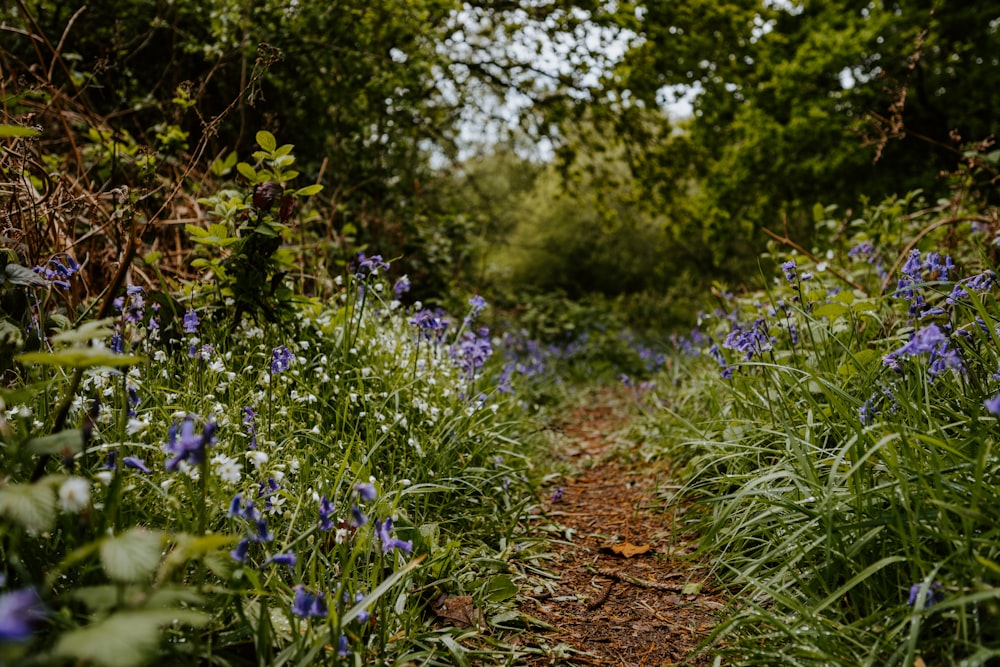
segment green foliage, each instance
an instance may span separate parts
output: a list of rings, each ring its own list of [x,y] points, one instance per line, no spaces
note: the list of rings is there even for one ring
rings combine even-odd
[[[186,228],[194,244],[220,252],[216,257],[194,259],[192,266],[208,269],[215,281],[220,296],[231,298],[235,304],[232,321],[234,327],[238,325],[243,314],[262,315],[270,322],[285,321],[291,314],[292,291],[283,283],[284,274],[295,267],[287,253],[279,252],[283,238],[287,236],[297,199],[318,194],[323,185],[315,184],[293,190],[286,187],[286,183],[298,177],[299,172],[292,168],[295,162],[292,144],[278,146],[275,138],[270,132],[262,131],[257,133],[257,142],[261,149],[252,153],[256,166],[243,162],[236,163],[236,170],[246,181],[250,194],[244,195],[241,190],[222,188],[214,196],[201,198],[198,202],[208,207],[221,222],[210,224],[207,229],[188,224]]]
[[[701,322],[702,354],[686,360],[681,384],[660,383],[670,414],[659,427],[673,455],[686,464],[687,483],[682,496],[697,500],[704,552],[713,558],[720,581],[735,593],[731,613],[716,631],[717,651],[735,664],[886,665],[989,663],[1000,655],[997,529],[992,517],[1000,508],[995,463],[998,362],[996,279],[990,245],[996,233],[991,210],[929,209],[914,195],[868,207],[862,216],[835,226],[812,254],[778,255],[779,246],[772,246],[775,277],[763,289],[738,297],[719,289],[720,308]],[[813,213],[822,222],[828,210]]]

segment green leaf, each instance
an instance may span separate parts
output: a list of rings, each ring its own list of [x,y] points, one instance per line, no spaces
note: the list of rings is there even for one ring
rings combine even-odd
[[[257,178],[257,174],[253,167],[247,163],[241,162],[236,165],[237,171],[246,179],[252,182],[256,182]]]
[[[490,602],[500,602],[515,597],[518,591],[517,587],[507,575],[499,575],[490,579],[486,586],[485,595],[486,600]]]
[[[124,366],[137,364],[144,360],[141,356],[117,354],[104,349],[80,346],[52,352],[32,352],[19,355],[16,358],[23,363],[32,363],[50,366],[58,366],[72,368],[84,368],[104,366]]]
[[[48,285],[45,279],[30,269],[21,265],[12,263],[7,263],[4,268],[6,275],[6,280],[11,283],[16,285],[36,287],[44,287]]]
[[[59,333],[52,337],[52,342],[60,345],[81,342],[88,342],[97,339],[103,339],[111,336],[114,332],[112,326],[113,318],[105,318],[105,319],[89,321],[72,330]]]
[[[162,532],[133,527],[120,536],[105,539],[100,545],[100,557],[102,566],[109,578],[119,582],[138,582],[148,580],[159,563],[164,537]]]
[[[311,184],[313,185],[306,186],[295,191],[294,195],[298,197],[303,197],[312,196],[318,194],[323,188],[323,184]]]
[[[11,137],[19,138],[24,137],[33,137],[38,136],[42,133],[35,129],[16,125],[6,124],[0,124],[0,137],[4,138]]]
[[[39,533],[50,530],[54,525],[56,517],[56,497],[55,492],[48,484],[37,483],[35,484],[8,484],[0,488],[0,515],[22,526],[27,530]]]
[[[849,307],[841,303],[827,303],[816,308],[813,312],[816,317],[826,317],[833,321],[844,315],[849,309]]]
[[[92,663],[106,667],[132,667],[147,663],[159,644],[161,638],[160,627],[170,625],[175,622],[195,627],[203,625],[208,619],[206,614],[186,609],[158,609],[154,610],[132,610],[122,611],[92,625],[63,634],[59,639],[53,651],[55,656],[69,658],[79,662]]]
[[[271,152],[275,151],[277,145],[275,136],[267,131],[259,131],[256,135],[256,140],[259,146],[266,151]]]
[[[76,429],[68,429],[45,436],[31,439],[26,445],[29,451],[35,454],[44,454],[66,456],[71,456],[83,451],[84,439],[82,430]]]

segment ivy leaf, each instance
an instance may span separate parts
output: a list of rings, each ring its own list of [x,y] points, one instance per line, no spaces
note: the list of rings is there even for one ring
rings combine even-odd
[[[49,484],[37,483],[35,484],[7,484],[0,488],[0,515],[23,526],[27,530],[39,533],[50,530],[54,526],[56,515],[56,494]]]
[[[105,539],[100,545],[100,559],[106,574],[114,581],[128,583],[148,580],[160,562],[161,553],[164,537],[162,532],[133,527],[120,536]]]

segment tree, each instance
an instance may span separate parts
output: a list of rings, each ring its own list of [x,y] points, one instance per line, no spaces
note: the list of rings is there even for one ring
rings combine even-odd
[[[686,234],[700,236],[716,250],[717,263],[724,269],[730,258],[761,247],[759,227],[788,225],[792,234],[808,238],[810,220],[804,213],[818,202],[852,206],[862,194],[875,198],[923,187],[930,196],[947,194],[947,183],[935,180],[939,171],[955,169],[962,159],[961,141],[977,141],[996,134],[1000,121],[992,111],[1000,102],[1000,29],[1000,10],[995,3],[804,1],[798,3],[746,0],[673,2],[654,0],[639,5],[638,40],[624,58],[608,88],[616,101],[629,96],[632,108],[657,109],[671,89],[694,92],[694,116],[678,133],[666,118],[657,132],[619,120],[619,129],[632,138],[636,169],[663,205],[688,211]],[[697,194],[691,197],[691,180],[698,182]],[[620,108],[618,119],[635,112]]]

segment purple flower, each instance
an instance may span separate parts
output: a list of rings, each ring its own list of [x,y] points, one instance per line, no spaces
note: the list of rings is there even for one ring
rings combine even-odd
[[[46,616],[46,611],[37,591],[30,587],[4,593],[0,597],[0,642],[21,641],[29,639],[32,633],[32,625]]]
[[[564,488],[560,486],[556,488],[552,494],[551,498],[551,502],[556,503],[561,502],[564,496]]]
[[[276,375],[288,370],[295,359],[295,355],[283,345],[273,348],[272,355],[272,359],[270,367],[272,375]]]
[[[238,493],[232,498],[228,512],[228,517],[241,517],[249,521],[258,521],[260,518],[259,512],[255,509],[253,501],[248,499],[244,506],[242,495]]]
[[[780,266],[785,275],[787,281],[791,283],[796,281],[796,268],[797,266],[795,260],[790,260],[785,262]]]
[[[251,535],[250,539],[255,542],[269,542],[273,540],[273,536],[269,531],[265,520],[261,519],[257,519],[255,522],[255,533]]]
[[[397,280],[393,286],[393,290],[396,298],[399,299],[405,294],[409,292],[411,288],[411,283],[408,276],[404,275]]]
[[[913,355],[930,354],[930,362],[928,373],[932,378],[949,368],[963,370],[964,365],[957,351],[951,347],[950,340],[937,324],[931,324],[915,332],[909,341],[899,349],[883,357],[883,365],[897,370],[901,368],[897,358],[902,355]]]
[[[381,270],[386,272],[389,268],[389,264],[382,259],[381,255],[374,255],[369,258],[361,251],[358,256],[358,266],[357,275],[362,276],[367,275],[372,276],[376,275]]]
[[[984,400],[984,405],[988,412],[994,415],[1000,415],[1000,394],[991,399]]]
[[[183,328],[186,333],[196,333],[199,323],[199,319],[197,314],[193,308],[189,308],[185,313],[183,320]]]
[[[352,505],[351,510],[351,524],[356,528],[360,527],[366,524],[368,520],[366,516],[356,505]]]
[[[287,551],[289,552],[274,554],[266,561],[266,564],[286,565],[291,568],[296,564],[297,559],[293,551]]]
[[[243,422],[247,429],[247,432],[250,438],[250,442],[247,444],[249,449],[254,450],[258,448],[256,429],[255,419],[257,415],[255,411],[249,406],[244,406],[243,409],[244,415]]]
[[[175,471],[182,460],[194,465],[199,465],[205,461],[205,448],[215,442],[214,434],[217,429],[217,425],[211,422],[206,423],[200,433],[196,433],[194,417],[188,416],[179,426],[175,423],[169,428],[168,441],[164,448],[165,452],[171,456],[166,465],[167,471]]]
[[[363,608],[356,617],[359,624],[365,624],[370,620],[371,616],[369,611]],[[355,594],[354,601],[355,604],[362,602],[365,598],[364,594],[360,592]],[[344,598],[345,601],[350,600],[345,591]]]
[[[397,548],[407,553],[412,552],[412,541],[404,541],[392,537],[393,528],[392,519],[388,518],[383,522],[376,521],[376,531],[382,544],[382,551],[385,553]]]
[[[357,483],[354,487],[355,493],[363,500],[370,503],[376,499],[377,495],[375,488],[371,483]]]
[[[324,495],[319,502],[319,517],[320,529],[326,531],[333,529],[335,525],[333,520],[335,509],[333,504]]]
[[[136,469],[146,474],[150,474],[151,470],[147,467],[142,459],[134,456],[128,456],[123,458],[123,462],[126,467]]]
[[[250,539],[244,538],[238,544],[235,549],[230,552],[231,557],[236,561],[241,563],[245,562],[250,543]]]
[[[348,641],[346,635],[341,635],[338,641],[338,656],[343,657],[350,655],[350,651],[348,647]]]
[[[328,613],[323,594],[314,594],[308,591],[300,584],[295,587],[295,595],[291,609],[294,614],[302,618],[314,617],[325,618]]]
[[[471,376],[475,374],[476,370],[482,367],[493,352],[488,329],[482,327],[478,332],[468,331],[464,332],[457,351],[451,353],[456,356],[462,369]]]
[[[944,596],[938,590],[941,586],[940,582],[936,582],[928,587],[927,586],[923,607],[929,607],[942,600]],[[919,599],[920,591],[924,584],[920,583],[915,583],[910,587],[908,602],[908,606],[912,606],[916,605]]]

